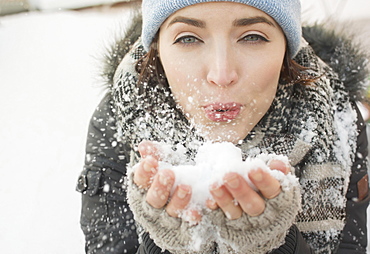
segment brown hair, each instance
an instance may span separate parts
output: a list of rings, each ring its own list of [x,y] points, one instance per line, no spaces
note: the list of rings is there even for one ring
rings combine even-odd
[[[159,58],[158,53],[157,44],[158,46],[158,32],[152,43],[148,52],[137,62],[136,67],[136,71],[140,74],[138,82],[139,89],[140,93],[143,93],[145,89],[142,84],[149,85],[153,80],[157,84],[169,89],[169,86],[166,79],[163,67]],[[303,71],[309,69],[299,64],[290,57],[289,49],[286,51],[281,72],[280,81],[283,83],[290,83],[292,82],[304,84],[309,84],[315,81],[318,77],[312,77]]]
[[[141,91],[144,89],[143,84],[147,85],[152,83],[152,81],[157,81],[154,83],[169,87],[165,75],[164,70],[158,55],[158,32],[151,44],[149,51],[142,57],[138,61],[136,65],[136,70],[139,74],[138,85],[141,95],[144,91]]]

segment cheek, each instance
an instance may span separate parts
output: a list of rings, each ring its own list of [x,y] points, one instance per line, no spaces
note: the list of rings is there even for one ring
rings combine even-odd
[[[190,113],[194,107],[195,109],[196,99],[195,97],[198,92],[197,86],[194,83],[194,78],[189,75],[183,75],[187,72],[178,71],[171,67],[172,68],[168,69],[166,74],[169,85],[171,91],[174,96],[177,103],[182,108],[185,113]]]
[[[250,77],[252,86],[248,89],[250,94],[249,94],[251,110],[256,113],[261,114],[265,114],[268,109],[271,105],[274,99],[278,85],[280,77],[281,71],[281,65],[280,60],[274,61],[262,61],[261,65],[255,65],[256,67],[253,72],[254,74]]]
[[[256,65],[253,71],[253,75],[250,76],[250,83],[253,84],[249,91],[253,97],[259,101],[261,104],[263,100],[265,104],[267,103],[271,104],[272,101],[275,96],[276,91],[279,81],[281,72],[281,68],[282,64],[280,59],[277,61],[263,61],[261,65]]]
[[[263,89],[267,89],[269,88],[265,86],[275,86],[278,84],[280,77],[282,66],[282,58],[279,58],[275,60],[265,61],[265,64],[259,68],[259,72],[258,70],[260,76],[263,81],[264,86]]]
[[[185,76],[183,72],[177,72],[175,71],[170,74],[165,73],[169,84],[169,86],[173,94],[176,98],[178,100],[184,99],[184,97],[189,96],[191,96],[197,92],[196,86],[194,80],[196,78],[189,76],[191,75],[186,75]]]
[[[171,90],[176,99],[180,104],[187,103],[191,103],[195,96],[201,92],[199,90],[200,86],[200,80],[199,76],[195,71],[190,65],[185,63],[186,61],[185,59],[179,60],[178,58],[169,57],[162,59],[162,63],[164,70],[165,74]]]
[[[269,73],[265,73],[265,78],[262,83],[264,84],[260,87],[261,91],[260,94],[262,95],[259,100],[262,105],[266,110],[270,107],[273,100],[275,98],[278,85],[280,76],[280,71],[276,71],[276,69],[272,69]]]

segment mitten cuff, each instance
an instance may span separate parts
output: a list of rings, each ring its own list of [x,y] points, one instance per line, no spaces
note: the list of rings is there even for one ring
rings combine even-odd
[[[196,242],[194,230],[197,226],[192,226],[187,222],[179,218],[175,218],[168,215],[164,208],[156,209],[146,202],[146,195],[147,191],[138,187],[132,180],[132,176],[128,178],[128,202],[136,220],[144,230],[149,233],[151,237],[157,246],[172,253],[185,254],[208,254],[212,253],[213,243],[202,240],[201,242]]]
[[[301,206],[300,190],[298,184],[288,187],[283,185],[282,181],[282,192],[276,197],[266,201],[266,205],[264,213],[256,217],[252,217],[244,213],[241,218],[234,220],[223,219],[223,225],[220,225],[220,242],[219,244],[221,253],[241,253],[245,254],[250,253],[256,254],[260,253],[263,254],[268,252],[284,243],[285,237],[289,229],[294,222],[295,218],[299,211]]]

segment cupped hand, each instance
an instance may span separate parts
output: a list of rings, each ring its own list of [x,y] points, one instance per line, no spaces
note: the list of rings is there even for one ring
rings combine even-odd
[[[243,212],[251,216],[258,216],[264,212],[266,204],[264,199],[271,199],[279,195],[281,191],[280,182],[268,173],[260,169],[258,169],[250,172],[248,176],[257,189],[257,191],[254,190],[240,174],[231,172],[224,175],[224,184],[222,185],[216,184],[212,185],[210,191],[216,204],[212,204],[211,200],[208,204],[209,208],[214,209],[217,207],[221,208],[225,214],[229,219],[236,219],[242,216]],[[279,160],[274,160],[269,163],[269,167],[272,169],[278,170],[287,175],[290,171],[290,166]]]
[[[191,187],[187,185],[177,185],[171,196],[171,192],[175,181],[175,175],[173,171],[168,169],[165,169],[158,171],[158,160],[161,160],[159,149],[154,142],[144,141],[139,144],[138,149],[142,159],[140,161],[135,167],[133,180],[136,185],[141,188],[147,189],[146,202],[155,208],[164,208],[169,215],[173,217],[179,217],[181,216],[186,220],[193,223],[200,221],[201,215],[196,211],[188,210],[185,212],[191,197]]]

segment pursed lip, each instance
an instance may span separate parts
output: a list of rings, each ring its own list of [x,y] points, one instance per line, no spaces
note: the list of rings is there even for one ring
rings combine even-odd
[[[212,121],[217,122],[229,122],[235,119],[239,114],[242,108],[242,104],[233,102],[224,103],[216,102],[218,103],[213,103],[206,105],[203,107],[206,117]]]

